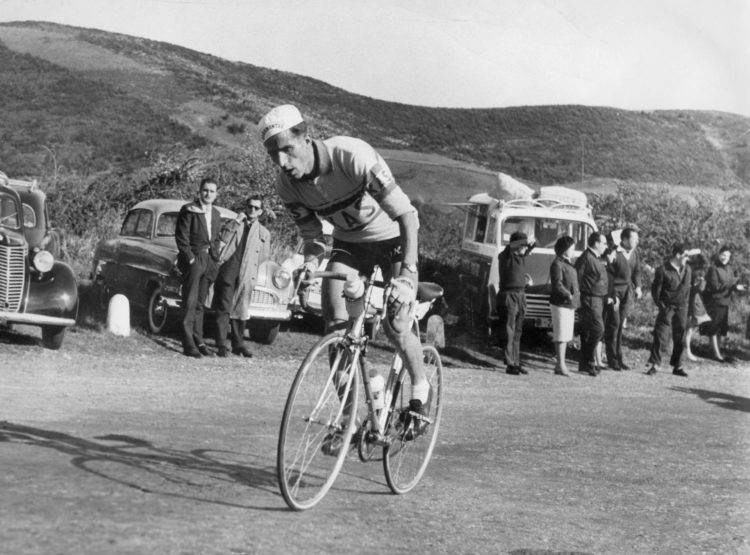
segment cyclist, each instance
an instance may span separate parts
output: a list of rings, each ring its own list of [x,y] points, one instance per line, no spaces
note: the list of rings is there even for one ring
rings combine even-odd
[[[319,256],[325,250],[320,217],[333,225],[333,247],[327,271],[370,275],[375,264],[379,265],[386,281],[391,280],[383,326],[386,334],[403,359],[411,377],[412,388],[408,412],[424,415],[430,388],[422,364],[422,349],[419,337],[411,332],[411,316],[416,303],[418,243],[417,232],[419,224],[416,210],[397,183],[383,158],[367,142],[351,137],[337,136],[324,140],[313,140],[308,133],[307,123],[295,106],[287,104],[272,108],[258,123],[260,138],[273,162],[280,168],[276,185],[277,192],[296,224],[304,243],[304,263],[300,270],[309,275],[317,269]],[[322,286],[322,306],[327,332],[346,328],[349,320],[343,295],[345,284],[339,280],[324,279]]]

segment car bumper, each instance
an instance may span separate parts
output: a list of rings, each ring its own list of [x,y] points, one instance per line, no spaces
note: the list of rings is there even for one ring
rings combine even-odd
[[[0,311],[0,324],[4,325],[10,323],[22,324],[40,326],[52,326],[69,327],[75,325],[75,319],[50,316],[37,314],[21,313],[17,313],[4,311]]]
[[[251,306],[249,309],[249,319],[254,320],[266,320],[287,321],[291,319],[292,315],[291,311],[282,307],[275,309],[270,309],[267,307],[260,308]]]

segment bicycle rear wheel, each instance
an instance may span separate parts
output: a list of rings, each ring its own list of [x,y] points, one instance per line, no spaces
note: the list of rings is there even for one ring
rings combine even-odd
[[[358,372],[352,370],[351,358],[344,343],[346,339],[339,333],[332,333],[321,339],[311,350],[297,372],[288,396],[282,419],[277,450],[277,472],[280,489],[283,497],[290,508],[297,510],[309,509],[319,502],[332,486],[345,460],[357,419],[348,415],[356,415],[358,400],[356,395],[349,395],[352,391],[356,392],[359,380]],[[337,381],[336,376],[339,369],[344,371],[344,378]]]
[[[384,473],[389,487],[395,494],[404,494],[415,487],[423,475],[429,462],[436,442],[442,411],[442,363],[436,348],[427,344],[423,348],[423,366],[430,385],[430,396],[426,406],[426,415],[428,423],[425,429],[411,440],[400,423],[402,414],[409,410],[410,378],[407,368],[402,368],[398,379],[394,385],[391,399],[390,431],[391,443],[384,447],[383,456]]]

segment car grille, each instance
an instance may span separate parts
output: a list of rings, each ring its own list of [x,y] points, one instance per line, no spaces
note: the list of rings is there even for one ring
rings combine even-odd
[[[251,298],[251,303],[257,305],[273,305],[277,304],[275,297],[270,293],[265,291],[261,291],[256,288],[253,290]]]
[[[549,295],[530,294],[526,294],[526,318],[544,318],[548,319],[551,318],[551,312],[549,302]]]
[[[18,247],[0,246],[0,309],[12,312],[17,312],[20,307],[23,294],[24,282],[26,250],[25,246]]]

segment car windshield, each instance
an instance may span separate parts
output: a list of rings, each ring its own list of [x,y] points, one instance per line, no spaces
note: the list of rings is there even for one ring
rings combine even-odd
[[[19,206],[16,200],[12,195],[5,193],[0,193],[0,226],[15,230],[21,227],[22,218],[19,210]]]
[[[138,237],[149,238],[151,234],[153,214],[150,210],[144,209],[134,209],[128,213],[122,226],[120,236]]]
[[[510,241],[510,237],[513,232],[518,231],[525,233],[530,242],[536,242],[538,247],[547,248],[553,248],[558,238],[564,235],[570,235],[575,241],[575,249],[581,251],[585,249],[587,237],[594,230],[585,222],[551,218],[515,217],[505,219],[502,226],[502,244],[506,244]]]
[[[164,213],[160,215],[158,219],[156,237],[174,237],[175,233],[176,225],[178,214],[177,212],[172,212],[170,213]]]

